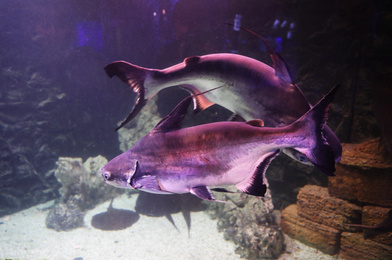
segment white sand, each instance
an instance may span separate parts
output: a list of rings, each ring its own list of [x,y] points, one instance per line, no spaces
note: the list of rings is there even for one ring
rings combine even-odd
[[[85,217],[85,227],[66,232],[59,232],[46,228],[45,219],[48,211],[41,211],[46,205],[39,205],[15,214],[1,218],[0,221],[5,223],[0,225],[0,258],[37,259],[72,259],[82,256],[84,260],[89,259],[239,259],[239,256],[234,253],[235,245],[223,239],[223,234],[218,232],[216,221],[211,220],[204,212],[191,212],[192,225],[189,239],[185,221],[181,213],[171,215],[180,231],[179,233],[165,217],[149,217],[141,215],[139,220],[132,226],[124,230],[116,231],[103,231],[93,228],[90,223],[93,215],[106,211],[110,202],[105,202],[87,213]],[[136,196],[129,198],[125,195],[115,199],[113,204],[114,208],[134,210]]]
[[[45,219],[48,211],[42,209],[54,203],[52,202],[36,206],[12,215],[0,218],[0,222],[4,222],[0,226],[0,259],[8,258],[17,259],[66,259],[71,260],[80,256],[83,260],[92,259],[209,259],[220,260],[241,259],[234,252],[236,246],[232,242],[223,240],[223,234],[218,232],[216,221],[210,219],[208,215],[203,212],[191,212],[192,225],[189,239],[185,221],[181,213],[171,215],[180,231],[179,233],[165,217],[148,217],[141,214],[139,220],[132,226],[124,230],[116,231],[102,231],[91,227],[91,217],[106,210],[110,202],[103,203],[87,213],[85,217],[85,227],[66,232],[59,232],[46,228]],[[337,259],[323,254],[298,242],[292,241],[290,248],[291,254],[283,254],[279,259]],[[115,199],[113,204],[114,208],[134,210],[135,203],[137,196],[130,198],[124,195]]]

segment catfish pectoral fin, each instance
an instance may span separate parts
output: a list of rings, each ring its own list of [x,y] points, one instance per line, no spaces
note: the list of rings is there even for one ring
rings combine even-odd
[[[196,186],[198,187],[193,187],[190,189],[190,193],[204,200],[220,202],[222,202],[227,203],[224,201],[216,200],[215,198],[207,186]]]
[[[135,189],[140,189],[158,192],[163,191],[164,191],[161,186],[160,183],[159,179],[155,176],[147,175],[143,175],[143,176],[136,178],[135,179],[131,181],[131,186]]]

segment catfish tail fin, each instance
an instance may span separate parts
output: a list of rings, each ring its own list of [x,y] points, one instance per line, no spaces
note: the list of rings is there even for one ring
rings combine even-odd
[[[130,63],[123,61],[117,61],[109,64],[104,68],[106,72],[109,77],[117,76],[124,82],[128,84],[131,89],[138,95],[135,106],[134,107],[125,120],[123,120],[119,127],[116,128],[117,131],[119,129],[136,117],[137,115],[145,105],[148,102],[145,98],[145,91],[144,82],[148,74],[148,73],[152,69],[148,69],[134,65]]]
[[[312,132],[309,134],[314,140],[314,144],[309,148],[295,148],[299,151],[306,155],[309,161],[318,168],[324,173],[330,176],[334,176],[335,166],[335,156],[333,151],[331,147],[327,141],[324,135],[324,130],[326,123],[328,119],[329,109],[333,100],[334,96],[338,89],[340,85],[337,85],[326,95],[310,110],[298,120],[292,124],[294,127],[299,125],[297,124],[305,125]]]

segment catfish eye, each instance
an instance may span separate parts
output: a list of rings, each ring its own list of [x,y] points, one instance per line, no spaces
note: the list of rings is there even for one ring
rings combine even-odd
[[[299,161],[302,162],[308,162],[308,160],[306,156],[302,154],[297,154],[296,156]]]
[[[104,174],[103,172],[103,177],[105,180],[109,180],[111,176],[110,172],[105,172]]]

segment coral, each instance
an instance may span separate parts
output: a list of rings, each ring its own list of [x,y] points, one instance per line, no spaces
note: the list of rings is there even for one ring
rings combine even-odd
[[[80,196],[79,207],[83,210],[92,208],[97,204],[119,194],[121,190],[110,186],[104,183],[100,174],[100,169],[107,163],[107,159],[99,155],[99,156],[92,158],[91,157],[83,163],[81,158],[74,158],[60,157],[57,163],[58,167],[55,171],[55,176],[62,186],[59,190],[61,197],[60,201],[66,203],[69,198],[77,195]]]
[[[68,200],[67,203],[61,203],[56,205],[48,214],[45,222],[47,227],[53,229],[57,231],[67,231],[83,226],[84,222],[83,221],[85,215],[78,206],[77,195]]]
[[[241,193],[226,195],[217,194],[217,199],[230,200],[234,203],[210,203],[207,211],[210,216],[218,219],[218,229],[224,233],[224,238],[232,241],[237,244],[236,253],[247,259],[276,258],[282,253],[284,240],[283,234],[280,230],[278,224],[274,222],[272,213],[273,207],[269,190],[264,198],[251,196]]]
[[[52,228],[58,231],[81,227],[80,221],[83,221],[84,212],[88,209],[92,208],[99,203],[111,198],[121,193],[122,189],[117,189],[104,183],[100,174],[100,169],[107,163],[107,159],[101,156],[92,158],[88,158],[84,164],[81,158],[74,158],[60,157],[57,163],[57,168],[54,174],[58,181],[63,186],[58,190],[61,196],[58,202],[52,210],[48,214],[46,222],[48,228]]]
[[[122,128],[118,130],[118,137],[120,144],[120,150],[124,152],[130,149],[134,144],[151,131],[160,120],[161,118],[157,110],[157,106],[154,99],[147,103],[147,104],[144,108],[138,115],[136,118]]]

